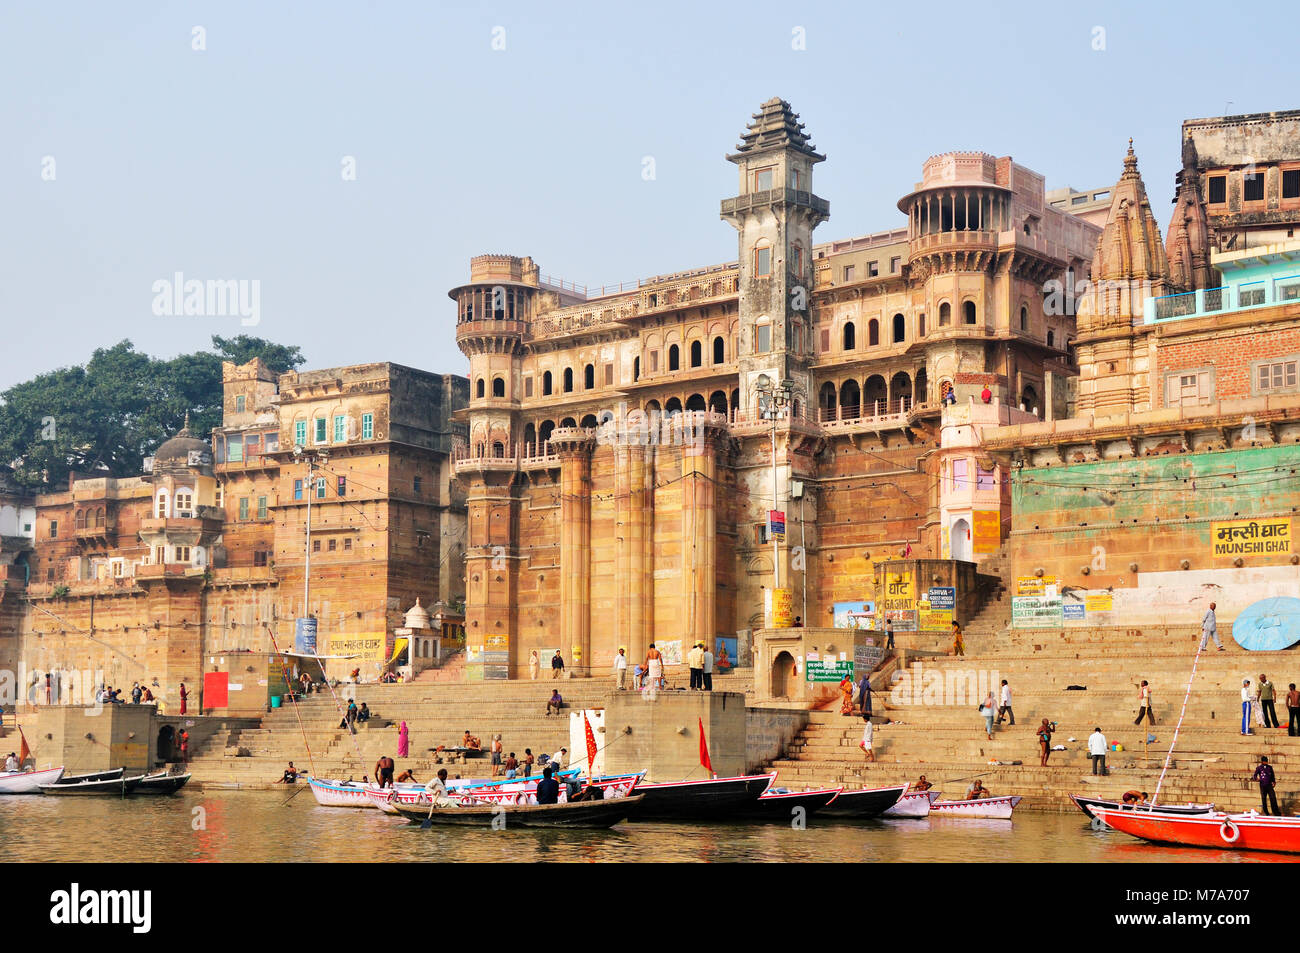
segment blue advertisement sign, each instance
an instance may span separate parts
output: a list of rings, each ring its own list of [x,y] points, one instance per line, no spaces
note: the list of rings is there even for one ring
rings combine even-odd
[[[295,633],[294,640],[295,652],[306,655],[317,655],[317,630],[318,620],[312,616],[305,618],[296,618],[295,623]]]
[[[874,628],[875,616],[875,602],[838,602],[833,604],[833,626],[837,628]]]
[[[1063,618],[1067,621],[1081,621],[1085,619],[1086,615],[1085,605],[1080,602],[1063,603]]]
[[[955,587],[930,587],[927,592],[931,610],[955,610]]]

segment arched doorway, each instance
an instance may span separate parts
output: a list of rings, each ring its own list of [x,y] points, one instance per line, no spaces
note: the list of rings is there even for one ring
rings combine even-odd
[[[951,557],[955,560],[971,561],[972,555],[971,526],[965,518],[960,518],[953,523],[950,534],[950,545]]]
[[[877,416],[886,412],[888,397],[887,386],[882,375],[873,375],[866,380],[863,396],[864,406],[864,415],[871,416]]]
[[[771,695],[777,698],[788,697],[790,686],[792,682],[794,666],[794,660],[788,651],[781,651],[773,662],[771,673]]]
[[[822,419],[829,421],[836,419],[837,396],[835,385],[831,382],[825,382],[820,389],[819,402],[822,412]]]
[[[842,418],[851,420],[859,417],[861,410],[861,395],[856,380],[850,379],[841,384],[839,402]]]
[[[686,403],[686,410],[691,411],[702,411],[706,410],[706,402],[702,394],[691,394]]]
[[[910,375],[904,372],[898,372],[891,378],[890,385],[891,411],[896,413],[905,411],[910,408],[912,401],[912,383]]]
[[[159,762],[170,762],[174,760],[176,752],[174,751],[175,733],[174,728],[170,725],[163,725],[159,731],[156,743],[155,760]]]
[[[721,391],[715,391],[710,395],[709,402],[709,409],[713,412],[726,416],[728,412],[728,399],[726,394]]]

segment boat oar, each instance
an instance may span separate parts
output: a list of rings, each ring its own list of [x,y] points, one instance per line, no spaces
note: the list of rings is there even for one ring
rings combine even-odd
[[[282,806],[287,806],[287,804],[299,794],[308,789],[310,784],[302,786],[286,799],[282,804]]]
[[[430,806],[428,814],[421,824],[421,829],[430,829],[432,825],[432,814],[435,806],[435,802],[431,792],[430,795]]]

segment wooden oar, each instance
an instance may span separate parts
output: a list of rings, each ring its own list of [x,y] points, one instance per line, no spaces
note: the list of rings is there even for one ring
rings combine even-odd
[[[432,825],[432,814],[436,803],[431,793],[430,794],[430,806],[428,814],[421,824],[421,829],[430,829]]]
[[[285,807],[291,800],[310,787],[310,783],[303,785],[281,804]]]

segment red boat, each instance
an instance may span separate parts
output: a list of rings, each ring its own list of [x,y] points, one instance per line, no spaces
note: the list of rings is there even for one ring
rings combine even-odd
[[[1093,806],[1093,814],[1113,829],[1152,842],[1205,848],[1300,853],[1300,817],[1281,817],[1261,815],[1254,812],[1239,814],[1215,812],[1198,815],[1184,815],[1154,811],[1113,810]]]

